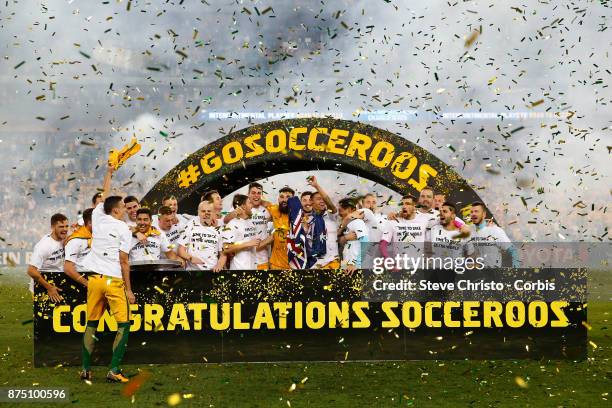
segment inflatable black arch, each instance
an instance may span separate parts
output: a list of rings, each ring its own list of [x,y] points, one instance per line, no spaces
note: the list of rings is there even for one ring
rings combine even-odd
[[[421,147],[395,134],[363,123],[327,118],[306,118],[275,121],[255,125],[233,132],[196,151],[166,174],[143,198],[143,204],[155,210],[159,207],[164,196],[173,195],[178,199],[180,211],[195,214],[203,191],[214,189],[223,197],[251,182],[279,174],[299,171],[334,170],[360,176],[381,184],[398,193],[418,195],[421,189],[428,185],[438,192],[446,194],[447,199],[455,203],[465,217],[472,202],[481,200],[468,183],[449,166]],[[335,186],[324,186],[329,190],[333,190]]]

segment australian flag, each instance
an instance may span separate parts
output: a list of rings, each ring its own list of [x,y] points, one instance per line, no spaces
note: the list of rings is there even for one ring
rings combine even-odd
[[[288,201],[290,231],[288,237],[287,244],[288,258],[289,264],[292,269],[308,269],[314,265],[319,257],[325,255],[326,251],[326,232],[325,223],[322,217],[314,212],[310,215],[308,232],[304,227],[303,221],[305,216],[299,197],[291,197]]]

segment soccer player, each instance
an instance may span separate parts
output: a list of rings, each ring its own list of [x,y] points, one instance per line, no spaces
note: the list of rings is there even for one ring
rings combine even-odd
[[[113,346],[113,353],[109,371],[106,376],[107,381],[124,383],[130,381],[120,371],[119,366],[126,349],[130,326],[129,305],[135,303],[135,298],[131,289],[129,261],[129,253],[132,242],[132,234],[127,224],[123,221],[125,214],[125,205],[121,196],[106,196],[110,189],[110,183],[114,169],[109,164],[104,183],[104,203],[96,206],[92,213],[92,237],[91,249],[88,255],[84,257],[81,263],[82,267],[93,272],[88,279],[87,292],[87,323],[83,339],[83,369],[81,373],[81,379],[90,381],[92,377],[91,368],[91,357],[96,339],[96,332],[99,321],[108,305],[117,323],[118,327]]]
[[[388,258],[389,257],[388,245],[393,243],[393,255],[407,252],[416,257],[423,254],[423,247],[422,243],[424,242],[426,229],[428,225],[416,218],[416,209],[417,199],[413,196],[407,195],[402,198],[402,209],[398,217],[394,220],[390,220],[386,222],[380,243],[381,252],[383,257]]]
[[[256,252],[260,245],[261,241],[257,236],[256,230],[251,219],[251,204],[246,195],[238,194],[233,196],[232,205],[233,209],[241,208],[241,210],[236,218],[232,219],[223,229],[222,235],[224,243],[224,255],[233,255],[230,263],[230,270],[251,270],[256,269]]]
[[[474,245],[466,238],[457,237],[459,230],[455,224],[456,213],[456,209],[455,205],[449,202],[445,202],[440,209],[439,218],[439,224],[433,225],[426,239],[431,245],[432,255],[439,258],[453,258],[472,257],[474,253]]]
[[[363,214],[363,219],[367,227],[368,227],[369,241],[378,243],[381,239],[385,225],[387,222],[387,217],[383,214],[377,211],[377,200],[376,195],[372,193],[367,193],[363,199],[363,208],[358,210],[358,212]]]
[[[157,219],[157,228],[165,234],[170,244],[169,248],[175,252],[178,250],[178,246],[182,233],[181,229],[178,225],[174,223],[174,214],[170,207],[163,206],[159,208]],[[162,253],[162,259],[166,256]]]
[[[32,279],[30,288],[33,293],[34,288],[33,284],[34,282],[43,286],[46,290],[50,298],[54,302],[59,302],[63,299],[60,293],[60,289],[46,281],[39,271],[52,272],[63,272],[64,254],[65,254],[63,242],[66,238],[69,226],[67,217],[62,214],[58,213],[51,216],[51,233],[44,236],[35,246],[28,266],[27,273]]]
[[[214,212],[213,217],[215,221],[215,226],[221,227],[230,221],[228,219],[225,223],[222,214],[223,204],[222,199],[220,195],[217,190],[209,190],[202,195],[201,201],[207,201],[213,204],[213,210]]]
[[[271,241],[272,245],[269,266],[271,270],[285,270],[290,269],[288,259],[287,242],[289,231],[289,220],[288,216],[289,212],[288,202],[289,198],[295,195],[294,190],[286,186],[280,189],[278,197],[278,205],[273,205],[269,204],[267,208],[272,217],[274,230],[269,238],[262,241],[262,245],[268,245]]]
[[[214,272],[218,272],[225,267],[227,257],[223,252],[223,241],[219,228],[214,226],[215,221],[213,204],[207,201],[201,201],[198,207],[198,218],[191,221],[187,226],[179,241],[178,255],[188,262],[187,268],[192,270],[196,269],[203,270],[211,270]]]
[[[83,213],[83,217],[84,225],[80,227],[67,238],[65,245],[65,254],[64,271],[69,277],[86,287],[88,282],[86,278],[79,273],[85,270],[80,264],[83,258],[89,253],[92,237],[92,216],[93,208],[87,208]]]
[[[263,241],[270,236],[270,232],[268,226],[271,219],[271,214],[265,206],[262,200],[263,190],[263,186],[260,184],[255,182],[248,185],[248,198],[252,207],[251,210],[252,213],[251,220],[255,226],[257,237]],[[267,245],[256,251],[256,259],[257,269],[262,270],[267,270],[269,267],[269,249]]]
[[[137,223],[136,219],[137,215],[137,211],[140,207],[139,200],[134,196],[128,196],[124,198],[124,202],[126,207],[127,217],[126,222],[130,228],[135,227]]]
[[[99,204],[103,203],[104,201],[103,193],[101,192],[96,192],[92,197],[92,208],[94,208]]]
[[[519,267],[518,255],[510,240],[506,234],[501,228],[494,224],[489,223],[486,218],[487,214],[484,204],[481,202],[475,202],[471,204],[471,214],[472,228],[471,239],[474,244],[476,252],[483,258],[485,267],[502,267],[502,252],[508,252],[511,257],[513,267]]]
[[[438,193],[436,194],[434,194],[434,209],[438,211],[440,210],[440,208],[446,200],[446,196],[444,194]]]
[[[361,243],[368,242],[368,229],[363,220],[357,218],[349,221],[345,228],[341,228],[338,233],[342,234],[338,240],[339,244],[343,246],[341,266],[348,275],[352,275],[357,269],[361,268]],[[356,211],[356,204],[353,198],[345,198],[339,201],[339,216],[344,220],[349,220],[350,215]]]
[[[311,198],[313,210],[322,216],[325,224],[326,234],[326,255],[319,259],[313,267],[315,269],[340,269],[340,264],[337,238],[339,222],[337,214],[337,209],[328,195],[325,191],[319,184],[315,176],[310,176],[307,183],[317,190],[312,194]]]
[[[170,244],[165,234],[152,226],[152,222],[151,211],[147,208],[141,208],[137,210],[136,223],[136,233],[132,233],[132,246],[129,252],[129,261],[134,261],[157,260],[161,259],[162,252],[167,259],[176,260],[181,260],[174,251],[170,250]]]
[[[162,200],[162,206],[166,206],[170,208],[172,212],[173,216],[173,223],[178,225],[178,226],[182,234],[185,227],[190,220],[194,218],[192,215],[186,214],[178,214],[178,202],[175,196],[171,195],[169,196],[165,196]],[[152,220],[152,224],[154,227],[159,229],[159,222],[158,217],[159,216],[155,215]]]

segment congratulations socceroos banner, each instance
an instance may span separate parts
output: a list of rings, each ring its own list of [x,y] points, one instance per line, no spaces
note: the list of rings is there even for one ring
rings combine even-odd
[[[137,271],[132,273],[132,287],[138,302],[131,309],[131,330],[126,363],[175,363],[440,359],[496,359],[511,358],[586,359],[586,307],[583,293],[575,293],[575,287],[583,287],[586,274],[578,269],[515,269],[505,271],[501,268],[491,272],[484,271],[482,276],[515,285],[504,294],[490,292],[493,287],[472,288],[468,278],[455,280],[455,286],[473,294],[455,302],[451,291],[432,286],[434,281],[421,274],[384,276],[365,271],[348,278],[340,271],[316,270],[288,271],[231,271],[219,273],[204,271]],[[61,288],[65,301],[60,304],[52,304],[42,289],[37,285],[34,306],[34,366],[79,365],[86,321],[85,290],[61,273],[43,273],[46,279]],[[107,364],[117,325],[107,311],[100,321],[94,363]],[[400,284],[409,290],[411,278],[418,293],[405,299],[391,294]],[[365,289],[382,289],[375,300]]]
[[[229,134],[193,153],[163,177],[144,198],[143,202],[152,208],[158,208],[163,197],[172,194],[179,198],[181,211],[196,211],[203,190],[215,189],[224,196],[253,181],[278,174],[311,170],[335,170],[360,176],[379,183],[397,192],[417,194],[428,184],[438,192],[444,193],[464,211],[474,201],[480,201],[478,196],[466,182],[447,165],[430,153],[417,145],[392,133],[363,123],[326,118],[309,118],[305,119],[290,119],[259,124]]]

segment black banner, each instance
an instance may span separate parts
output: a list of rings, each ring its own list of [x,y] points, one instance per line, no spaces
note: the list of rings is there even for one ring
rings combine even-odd
[[[280,120],[256,125],[230,133],[194,152],[160,179],[142,200],[144,205],[154,209],[159,207],[164,196],[173,195],[177,197],[182,212],[195,213],[203,190],[216,189],[223,197],[251,182],[275,175],[299,171],[334,170],[367,178],[400,193],[418,195],[423,188],[429,185],[438,193],[446,194],[448,200],[454,202],[462,215],[469,214],[470,204],[475,201],[482,201],[472,187],[448,165],[426,150],[404,138],[385,130],[358,122],[326,118],[305,118]]]
[[[305,361],[409,360],[418,359],[586,359],[586,305],[581,302],[522,300],[504,302],[484,300],[451,302],[434,297],[427,301],[368,301],[363,298],[363,276],[360,271],[350,278],[340,271],[317,270],[283,271],[229,271],[214,273],[206,271],[158,270],[132,272],[132,287],[138,303],[132,306],[132,326],[125,363],[175,363]],[[51,304],[42,287],[36,287],[34,306],[34,366],[80,365],[82,337],[86,321],[86,290],[62,273],[43,273],[46,279],[61,288],[65,300],[60,304]],[[116,324],[107,312],[100,322],[94,364],[108,365]]]

